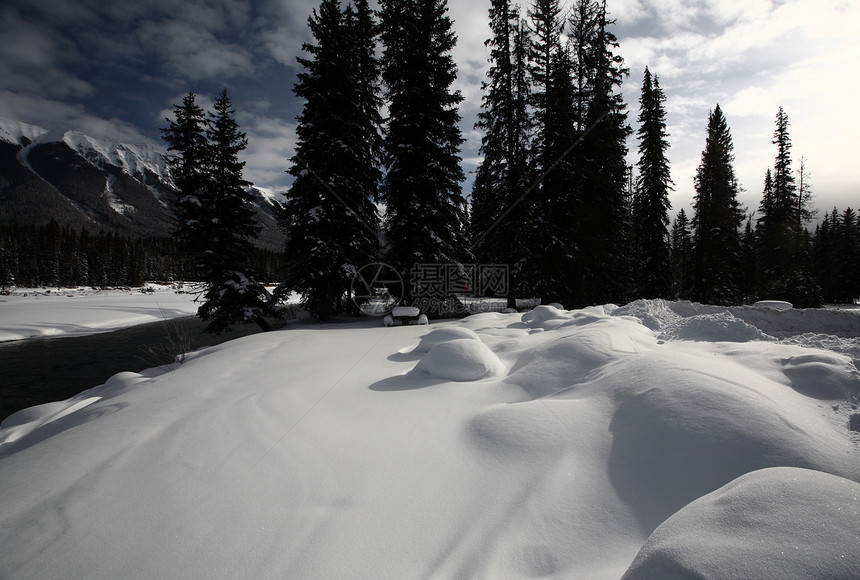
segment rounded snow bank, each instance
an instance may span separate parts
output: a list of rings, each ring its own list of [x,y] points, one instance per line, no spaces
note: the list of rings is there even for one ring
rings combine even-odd
[[[565,311],[555,305],[538,305],[537,307],[523,314],[521,320],[531,327],[536,327],[541,326],[548,321],[557,320],[564,317]]]
[[[424,336],[414,350],[418,352],[428,352],[438,345],[453,340],[463,339],[472,340],[480,342],[479,336],[472,330],[464,327],[454,326],[450,326],[437,329]]]
[[[480,341],[467,338],[460,338],[438,344],[427,353],[409,374],[420,376],[429,376],[451,381],[473,381],[500,374],[506,369],[492,350]]]
[[[720,342],[747,342],[755,340],[776,341],[777,339],[766,334],[754,326],[734,316],[728,312],[710,314],[703,314],[681,319],[665,327],[658,338],[665,341],[682,340]]]
[[[613,316],[632,316],[639,319],[646,327],[652,330],[657,331],[680,320],[681,316],[670,308],[671,303],[661,299],[650,300],[640,299],[616,309],[612,313]]]
[[[808,469],[778,467],[751,472],[688,505],[664,522],[649,538],[625,574],[623,580],[662,578],[740,579],[757,578],[827,578],[835,580],[857,578],[860,560],[860,484],[840,477]]]
[[[603,318],[607,315],[604,306],[594,306],[572,311],[565,310],[558,304],[554,303],[547,305],[540,305],[522,315],[521,321],[530,328],[534,330],[553,330],[565,326],[580,326]]]

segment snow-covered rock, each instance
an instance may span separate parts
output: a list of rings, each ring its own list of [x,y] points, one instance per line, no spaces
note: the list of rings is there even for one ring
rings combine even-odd
[[[480,341],[467,338],[459,338],[438,344],[423,356],[411,373],[413,376],[422,377],[427,376],[452,381],[464,382],[482,379],[500,374],[506,369],[492,350]]]
[[[480,337],[471,329],[461,326],[446,326],[432,331],[423,337],[414,350],[420,352],[428,352],[439,344],[453,340],[462,339],[474,340],[480,342]]]
[[[624,580],[649,580],[657,578],[696,578],[704,580],[746,580],[752,578],[827,578],[831,580],[856,580],[860,565],[860,486],[857,482],[813,470],[782,467],[754,471],[693,502],[668,519],[649,538],[624,576]]]

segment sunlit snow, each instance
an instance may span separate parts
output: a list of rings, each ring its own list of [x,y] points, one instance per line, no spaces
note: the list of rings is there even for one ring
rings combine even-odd
[[[78,336],[115,330],[138,324],[160,321],[177,317],[194,315],[200,305],[194,301],[197,295],[193,286],[148,284],[145,288],[116,289],[72,288],[20,288],[8,295],[0,295],[0,341],[17,340],[40,336]]]
[[[724,308],[642,300],[624,307],[609,305],[571,311],[543,305],[523,314],[484,313],[453,322],[387,327],[377,318],[323,324],[299,323],[191,353],[176,370],[121,374],[73,398],[13,414],[0,427],[0,577],[19,578],[638,578],[784,578],[789,576],[856,579],[860,556],[860,436],[847,428],[860,388],[860,374],[851,355],[788,343],[778,326],[783,319],[793,335],[824,336],[827,317],[842,321],[833,343],[850,352],[860,333],[857,314],[761,309],[742,319]]]

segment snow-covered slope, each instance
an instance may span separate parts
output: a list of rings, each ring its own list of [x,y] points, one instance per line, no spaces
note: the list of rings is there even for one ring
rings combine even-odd
[[[62,136],[40,127],[8,119],[0,118],[0,140],[14,145],[31,146],[46,143],[63,142],[85,159],[100,169],[107,165],[111,165],[117,167],[130,176],[144,182],[157,178],[166,185],[173,185],[165,152],[147,144],[130,144],[94,138],[78,131],[66,131]]]
[[[25,145],[28,143],[36,141],[39,137],[48,134],[48,130],[21,122],[3,118],[0,118],[0,141],[6,142],[15,145]]]
[[[148,173],[157,178],[167,185],[173,184],[165,153],[149,145],[141,144],[129,144],[96,139],[85,134],[75,131],[67,131],[61,140],[91,163],[100,168],[107,164],[120,168],[127,174],[143,182],[150,178]]]
[[[860,394],[860,375],[849,357],[766,339],[720,314],[697,314],[689,335],[678,324],[677,306],[643,301],[628,308],[609,306],[567,312],[545,305],[523,315],[488,313],[430,326],[384,327],[377,321],[288,326],[285,330],[244,338],[191,354],[185,364],[170,372],[122,373],[75,398],[13,414],[0,428],[0,577],[27,578],[614,578],[750,578],[786,577],[786,571],[805,570],[820,578],[856,578],[860,538],[860,438],[847,430],[852,398]]]

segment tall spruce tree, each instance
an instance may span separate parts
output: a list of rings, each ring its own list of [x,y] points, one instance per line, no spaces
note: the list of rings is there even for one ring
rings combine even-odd
[[[446,0],[382,0],[380,14],[381,36],[383,45],[382,72],[389,109],[383,144],[384,159],[387,170],[382,186],[382,199],[385,204],[384,229],[387,245],[385,253],[386,262],[395,268],[406,283],[404,300],[410,304],[415,298],[430,297],[434,289],[425,285],[420,265],[458,266],[469,257],[463,234],[467,227],[466,203],[461,190],[461,183],[464,179],[459,152],[463,140],[458,124],[461,119],[457,108],[463,96],[451,88],[457,73],[452,54],[456,41]]]
[[[759,210],[759,217],[757,229],[760,265],[769,282],[764,291],[772,297],[779,297],[800,304],[813,305],[819,302],[816,285],[804,282],[809,278],[810,263],[809,235],[804,228],[804,223],[810,220],[814,213],[810,208],[811,195],[803,166],[801,174],[802,187],[798,187],[791,165],[791,142],[788,131],[789,122],[786,112],[780,107],[776,116],[772,142],[777,148],[771,180],[766,182]],[[807,297],[797,290],[801,286],[808,287],[810,292]]]
[[[198,316],[209,323],[206,331],[219,333],[238,323],[255,322],[264,330],[272,329],[266,318],[277,315],[268,292],[249,263],[253,252],[252,241],[260,231],[251,202],[253,197],[247,188],[250,184],[241,177],[244,164],[237,156],[247,147],[247,139],[235,120],[231,102],[225,89],[220,94],[208,116],[197,106],[194,92],[183,98],[183,104],[174,108],[174,118],[163,131],[163,137],[172,152],[171,164],[179,191],[174,209],[177,226],[176,234],[185,252],[194,256],[205,286],[203,294],[205,301],[198,309]]]
[[[297,129],[298,142],[289,172],[295,179],[287,194],[281,221],[287,237],[286,254],[294,258],[290,268],[291,276],[279,287],[279,293],[297,291],[309,312],[322,320],[349,307],[347,296],[352,278],[358,268],[374,260],[378,252],[378,215],[374,204],[380,180],[379,160],[381,143],[377,60],[374,54],[376,27],[366,0],[358,1],[342,10],[339,0],[324,0],[309,18],[308,24],[315,43],[302,45],[309,58],[297,58],[304,69],[299,76],[293,92],[305,101]]]
[[[791,165],[791,143],[788,131],[788,118],[781,106],[776,116],[772,143],[778,147],[773,171],[768,170],[769,182],[766,177],[765,187],[759,209],[758,232],[761,266],[768,279],[774,280],[787,277],[793,268],[800,233],[796,225],[797,189]]]
[[[507,264],[509,275],[509,307],[515,307],[515,296],[522,279],[521,270],[527,255],[522,239],[531,201],[524,198],[530,181],[529,154],[530,141],[529,88],[527,76],[527,53],[528,31],[517,10],[509,0],[493,0],[489,10],[490,26],[493,36],[484,43],[490,47],[490,66],[486,80],[482,85],[484,94],[476,128],[484,132],[480,151],[484,158],[478,167],[472,192],[470,231],[474,254],[480,262]]]
[[[530,97],[533,120],[532,158],[539,181],[529,196],[529,215],[523,237],[530,251],[523,273],[523,289],[547,302],[559,302],[569,306],[577,301],[578,291],[571,287],[571,272],[576,270],[577,247],[573,237],[576,227],[578,201],[577,182],[572,147],[577,138],[572,102],[574,98],[571,75],[571,54],[562,42],[565,20],[558,0],[535,0],[528,12],[530,28],[529,73],[532,90]]]
[[[734,161],[733,144],[725,116],[718,105],[710,112],[705,147],[694,180],[695,189],[693,226],[694,230],[694,300],[705,303],[725,305],[740,303],[740,297],[737,280],[739,270],[740,226],[743,220],[743,211],[737,199],[739,188],[733,166]]]
[[[239,160],[239,155],[247,146],[246,134],[240,131],[227,91],[223,90],[215,102],[209,116],[206,134],[209,145],[209,169],[211,185],[211,225],[209,229],[209,246],[204,255],[204,275],[207,286],[204,296],[205,301],[197,311],[201,319],[208,322],[207,331],[219,333],[237,323],[254,322],[264,330],[272,330],[266,318],[278,315],[272,305],[271,296],[251,264],[253,242],[262,227],[255,220],[255,211],[252,205],[253,196],[248,187],[252,184],[241,177],[245,162]]]
[[[195,94],[191,92],[184,97],[181,105],[176,105],[173,110],[174,120],[168,119],[168,127],[161,129],[164,141],[168,144],[169,160],[173,179],[179,194],[173,199],[172,207],[174,219],[173,234],[179,241],[184,252],[195,257],[197,267],[202,266],[200,261],[208,245],[208,232],[205,226],[210,223],[210,218],[206,215],[211,209],[211,187],[208,167],[209,146],[206,136],[207,118],[204,109],[197,104]]]
[[[639,127],[637,134],[639,140],[638,185],[633,203],[633,215],[637,249],[635,269],[636,295],[642,298],[668,297],[671,293],[672,277],[668,227],[669,223],[668,212],[671,207],[668,195],[672,188],[669,165],[666,153],[669,146],[666,129],[665,97],[658,80],[646,67],[644,74],[640,100]]]
[[[609,301],[622,301],[628,298],[631,281],[627,229],[629,210],[625,191],[628,176],[626,139],[631,132],[620,86],[628,72],[621,57],[617,52],[619,44],[611,28],[616,22],[609,18],[605,1],[577,0],[570,18],[571,37],[574,43],[584,43],[573,50],[582,57],[575,63],[579,71],[573,76],[585,78],[583,94],[579,96],[585,108],[582,125],[585,129],[577,158],[581,200],[580,223],[577,228],[576,244],[582,257],[577,275],[583,279],[583,292],[579,304],[599,303]]]

